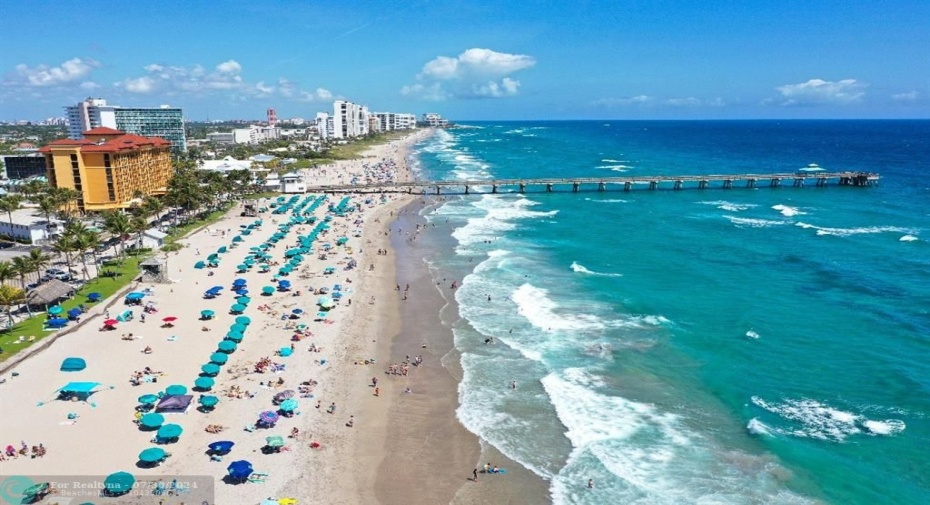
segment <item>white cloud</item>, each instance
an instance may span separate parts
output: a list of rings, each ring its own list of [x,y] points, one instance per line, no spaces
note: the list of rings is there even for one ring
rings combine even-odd
[[[636,95],[638,96],[611,98],[604,98],[593,101],[590,105],[608,107],[634,105],[640,105],[650,103],[654,100],[654,98],[646,95]]]
[[[845,79],[837,81],[827,81],[820,79],[812,79],[803,83],[783,85],[775,88],[782,96],[767,99],[764,103],[786,106],[796,106],[830,104],[847,104],[859,102],[865,95],[864,89],[868,85],[853,79]]]
[[[908,92],[896,94],[894,94],[890,97],[895,101],[903,102],[907,102],[916,101],[920,94],[916,91],[912,91]]]
[[[312,91],[303,90],[298,84],[282,77],[272,84],[264,80],[254,83],[247,82],[242,76],[243,66],[235,60],[231,59],[218,64],[211,70],[199,64],[190,66],[175,66],[152,63],[143,67],[147,75],[134,78],[128,78],[114,85],[133,93],[147,93],[160,92],[180,94],[211,94],[221,92],[227,92],[239,97],[278,97],[301,101],[319,101],[331,99],[334,95],[329,91],[322,88]]]
[[[670,98],[664,102],[668,105],[678,107],[722,107],[726,105],[722,98],[718,97],[713,99],[705,100],[699,99],[695,97],[684,97],[682,98]]]
[[[15,67],[15,73],[12,78],[4,79],[5,84],[21,85],[31,87],[47,87],[68,85],[80,81],[89,75],[94,69],[99,67],[100,63],[91,59],[72,58],[55,67],[42,64],[32,67],[21,63]]]
[[[509,76],[513,73],[536,65],[536,60],[528,55],[504,53],[482,48],[470,48],[455,57],[439,56],[425,64],[417,77],[418,83],[401,87],[401,93],[408,96],[413,96],[428,100],[443,100],[449,98],[499,98],[517,95],[522,84]]]
[[[222,73],[228,73],[237,74],[241,72],[242,68],[238,62],[234,60],[229,60],[216,66],[216,70]]]
[[[97,89],[101,87],[100,85],[92,81],[85,81],[80,84],[79,87],[84,90],[88,90],[89,91]]]

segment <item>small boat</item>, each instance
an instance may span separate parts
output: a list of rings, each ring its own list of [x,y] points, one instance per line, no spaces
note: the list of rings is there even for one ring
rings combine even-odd
[[[802,175],[826,171],[825,169],[814,163],[812,163],[807,166],[798,170],[798,173]]]

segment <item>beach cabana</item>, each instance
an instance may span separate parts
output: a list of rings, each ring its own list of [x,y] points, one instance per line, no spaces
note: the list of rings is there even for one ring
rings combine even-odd
[[[163,449],[159,447],[153,447],[144,450],[140,453],[138,457],[140,462],[151,464],[159,462],[163,460],[168,457],[168,453]]]
[[[83,358],[75,357],[70,357],[63,360],[63,361],[60,367],[60,371],[67,372],[75,372],[84,370],[86,367],[86,362]]]
[[[166,441],[176,439],[183,433],[183,429],[180,425],[176,424],[166,424],[159,428],[156,434],[156,439],[160,441]]]
[[[227,468],[228,479],[233,482],[241,482],[246,480],[253,472],[253,468],[250,462],[243,460],[239,460],[231,463]]]
[[[210,355],[210,361],[221,365],[226,363],[229,359],[227,354],[217,352]]]
[[[219,398],[215,396],[211,395],[201,395],[198,401],[201,406],[203,410],[209,410],[215,407],[219,403]]]
[[[106,494],[110,496],[118,496],[129,492],[132,488],[135,482],[135,478],[130,474],[126,472],[116,472],[106,477],[104,484]]]
[[[237,348],[237,344],[230,340],[226,340],[219,342],[217,346],[218,350],[223,352],[230,353],[234,352]]]
[[[165,394],[171,396],[184,395],[188,392],[186,386],[180,385],[169,385],[165,390]]]
[[[162,397],[158,404],[156,406],[156,411],[168,413],[184,413],[189,407],[193,399],[193,395],[170,395]]]
[[[139,422],[140,427],[148,429],[156,429],[161,427],[165,420],[163,415],[158,413],[149,413],[142,416]]]
[[[195,387],[201,390],[210,390],[215,384],[215,380],[209,377],[198,377],[195,381]]]
[[[215,311],[207,309],[201,311],[201,320],[208,320],[213,319],[215,315]]]
[[[219,365],[214,363],[208,363],[201,366],[201,370],[204,374],[211,375],[217,375],[221,369]]]

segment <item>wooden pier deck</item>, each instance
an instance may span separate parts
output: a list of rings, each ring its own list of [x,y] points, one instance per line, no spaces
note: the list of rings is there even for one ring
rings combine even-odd
[[[539,192],[570,191],[574,192],[594,190],[606,192],[611,185],[628,192],[640,186],[651,190],[668,189],[675,190],[720,188],[725,189],[766,187],[775,188],[783,186],[801,187],[808,186],[823,187],[833,184],[841,186],[866,187],[878,184],[879,173],[846,171],[838,172],[756,174],[690,175],[673,176],[667,175],[623,177],[602,177],[497,179],[485,180],[426,180],[340,185],[307,186],[307,191],[321,193],[407,192],[443,194],[443,190],[461,194],[511,192],[526,193],[528,189],[539,188]]]

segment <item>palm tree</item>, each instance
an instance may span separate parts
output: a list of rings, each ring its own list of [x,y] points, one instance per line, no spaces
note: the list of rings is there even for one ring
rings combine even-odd
[[[32,248],[26,258],[32,268],[32,271],[36,273],[38,280],[41,271],[48,267],[53,258],[49,255],[44,253],[41,248]]]
[[[38,206],[46,218],[47,224],[51,224],[51,215],[59,209],[59,204],[55,197],[46,193],[38,198]]]
[[[0,261],[0,284],[6,283],[8,281],[16,277],[17,274],[12,264],[8,261]]]
[[[81,252],[81,258],[83,266],[85,280],[87,280],[89,275],[86,263],[86,253],[88,250],[93,254],[95,270],[97,270],[97,249],[100,244],[99,232],[87,230],[85,232],[78,234],[74,237],[74,244],[76,249]]]
[[[12,311],[12,306],[24,302],[26,293],[23,289],[18,288],[3,283],[0,287],[0,304],[6,308],[7,318],[7,327],[12,328],[14,321]]]
[[[5,212],[8,214],[11,236],[12,236],[13,223],[12,212],[19,209],[22,202],[21,196],[9,194],[0,198],[0,211]]]
[[[136,246],[138,250],[143,248],[142,240],[142,234],[148,229],[149,225],[146,219],[140,216],[135,216],[130,221],[130,231],[137,234]]]
[[[122,258],[124,251],[124,240],[131,231],[130,220],[125,214],[117,211],[109,211],[104,214],[104,229],[118,238],[120,247],[120,257]]]
[[[159,197],[147,196],[143,202],[143,208],[145,208],[149,216],[154,216],[156,223],[158,223],[159,228],[161,228],[161,213],[165,207],[164,203]]]
[[[36,197],[46,192],[49,188],[47,183],[36,179],[32,179],[19,186],[19,190],[29,201],[35,201]]]
[[[33,272],[32,265],[27,256],[17,256],[12,259],[12,269],[16,276],[18,276],[21,282],[21,286],[24,290],[27,287],[26,276],[27,275]]]
[[[61,255],[65,256],[66,261],[69,271],[72,269],[72,257],[71,253],[77,251],[76,237],[68,233],[65,233],[58,237],[58,238],[52,245],[52,250]]]

